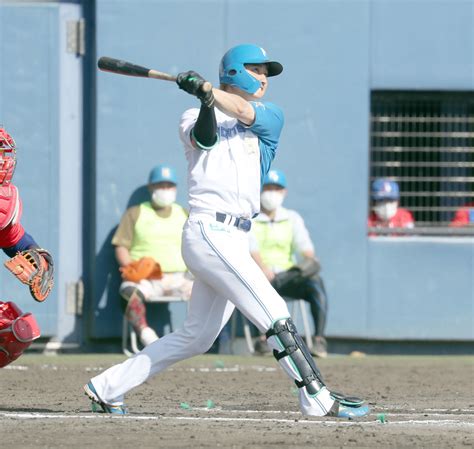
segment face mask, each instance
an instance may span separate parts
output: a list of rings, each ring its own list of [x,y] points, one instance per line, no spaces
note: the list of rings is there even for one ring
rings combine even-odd
[[[170,205],[175,202],[177,193],[176,189],[155,189],[152,193],[151,197],[154,204],[160,207],[166,207]]]
[[[281,206],[283,202],[284,198],[284,193],[274,190],[270,190],[262,192],[261,197],[261,204],[263,208],[269,211],[275,210]]]
[[[373,207],[373,209],[375,213],[379,218],[379,219],[383,221],[387,221],[394,217],[397,211],[398,206],[396,201],[394,202],[388,202],[377,205]]]

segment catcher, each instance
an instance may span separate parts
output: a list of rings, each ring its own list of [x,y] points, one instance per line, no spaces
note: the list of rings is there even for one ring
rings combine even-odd
[[[192,285],[191,277],[181,256],[181,232],[187,217],[186,211],[175,202],[177,191],[177,178],[174,168],[161,164],[150,171],[148,182],[148,190],[150,194],[150,200],[129,208],[124,214],[111,242],[115,247],[115,254],[123,280],[119,290],[125,311],[125,315],[145,347],[158,339],[155,330],[149,326],[146,316],[145,300],[153,296],[180,296],[188,300],[190,296]]]
[[[53,286],[53,275],[54,271],[52,257],[48,251],[40,248],[31,235],[26,232],[20,222],[22,211],[22,204],[17,188],[11,182],[16,164],[16,145],[14,140],[3,127],[0,127],[0,247],[10,258],[5,264],[6,268],[16,276],[19,281],[29,286],[30,293],[36,301],[41,302],[47,298]],[[23,313],[17,305],[12,302],[0,302],[0,368],[5,366],[17,359],[32,342],[40,336],[40,330],[35,318],[31,313]]]

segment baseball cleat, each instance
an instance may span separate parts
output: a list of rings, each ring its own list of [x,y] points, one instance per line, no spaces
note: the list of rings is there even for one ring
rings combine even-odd
[[[370,413],[370,408],[365,404],[356,407],[346,406],[338,403],[338,407],[334,414],[331,413],[327,416],[333,416],[341,418],[347,418],[351,419],[354,418],[358,418],[366,416]]]
[[[339,392],[331,391],[330,394],[332,398],[340,403],[341,405],[351,407],[358,407],[363,405],[365,401],[362,399],[358,397],[353,396],[349,396]]]
[[[92,412],[101,413],[106,413],[118,415],[123,415],[128,414],[128,408],[124,405],[114,405],[108,404],[102,401],[99,397],[92,382],[88,382],[83,388],[86,395],[92,402],[91,406]]]
[[[345,396],[339,393],[331,393],[331,395],[335,401],[332,407],[327,416],[342,418],[348,418],[348,419],[364,417],[370,413],[370,409],[367,404],[364,403],[364,401],[358,398]]]

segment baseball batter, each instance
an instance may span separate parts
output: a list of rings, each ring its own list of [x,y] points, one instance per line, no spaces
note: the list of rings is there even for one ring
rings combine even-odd
[[[261,184],[274,158],[283,124],[283,113],[276,105],[262,101],[268,86],[268,78],[280,74],[283,69],[282,64],[270,60],[263,49],[255,45],[239,45],[229,50],[221,60],[219,75],[221,86],[205,93],[201,88],[205,81],[200,75],[192,71],[179,74],[176,81],[179,87],[200,100],[200,108],[187,110],[182,117],[179,130],[188,163],[188,181],[190,213],[183,230],[182,251],[185,262],[195,278],[188,314],[183,327],[148,346],[137,355],[93,378],[84,388],[90,399],[106,413],[125,414],[127,410],[124,404],[124,394],[176,362],[205,352],[209,349],[236,307],[265,334],[277,360],[299,388],[300,409],[304,415],[346,417],[365,416],[369,408],[360,400],[329,391],[306,346],[293,324],[285,302],[276,292],[250,254],[247,233],[251,227],[251,219],[259,213]]]

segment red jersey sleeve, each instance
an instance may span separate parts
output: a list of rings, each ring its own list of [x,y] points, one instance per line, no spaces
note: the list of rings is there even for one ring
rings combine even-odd
[[[21,223],[14,223],[16,224],[11,224],[2,230],[0,230],[0,248],[7,248],[13,246],[20,241],[23,236],[25,231]]]

